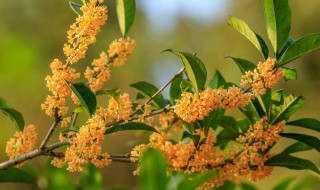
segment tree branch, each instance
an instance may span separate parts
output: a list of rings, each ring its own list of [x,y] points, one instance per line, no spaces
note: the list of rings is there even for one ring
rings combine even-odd
[[[56,127],[60,122],[61,120],[61,118],[62,117],[58,116],[58,112],[56,108],[55,113],[55,120],[51,127],[50,128],[46,136],[40,145],[39,149],[44,149],[47,142],[48,142]]]

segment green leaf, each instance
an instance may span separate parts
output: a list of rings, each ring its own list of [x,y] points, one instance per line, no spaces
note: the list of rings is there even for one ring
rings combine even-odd
[[[146,98],[149,98],[153,96],[158,90],[159,89],[152,84],[144,81],[143,81],[135,83],[129,85],[134,88]],[[155,96],[151,102],[151,104],[155,107],[160,109],[165,107],[165,102],[163,97],[161,94],[157,94],[159,95]]]
[[[245,118],[245,119],[240,120],[236,121],[239,123],[240,127],[242,133],[245,133],[249,128],[251,124],[249,120]]]
[[[225,111],[225,109],[224,109],[218,108],[220,109],[212,110],[209,114],[209,115],[204,118],[204,130],[206,134],[209,130],[211,127],[214,131],[216,129],[218,125],[217,125],[216,121],[218,117],[224,115]]]
[[[79,182],[79,186],[78,184],[79,189],[101,190],[102,189],[102,175],[97,167],[95,167],[92,163],[88,163],[85,168],[83,172],[82,171],[80,177]]]
[[[195,90],[198,93],[203,89],[206,82],[207,74],[206,68],[205,67],[202,61],[196,56],[192,54],[185,52],[178,52],[171,49],[166,49],[168,50],[164,50],[164,52],[167,51],[171,52],[178,56],[183,64],[185,68],[186,72],[186,74]]]
[[[320,33],[316,33],[314,34],[310,34],[303,37],[297,40],[290,45],[284,53],[279,62],[279,66],[284,65],[308,53],[315,50],[320,48]]]
[[[281,58],[283,54],[292,43],[296,41],[295,40],[290,38],[289,38],[286,43],[284,47],[281,51],[282,52],[278,53],[276,57],[276,58],[278,62]]]
[[[241,185],[239,186],[243,189],[241,190],[257,190],[259,189],[252,184],[247,182],[243,182],[239,184]]]
[[[83,4],[87,4],[90,0],[81,0]]]
[[[272,166],[285,167],[291,169],[298,170],[302,170],[307,169],[311,170],[320,175],[320,172],[318,168],[312,162],[308,160],[295,157],[288,154],[284,154],[282,153],[274,156],[267,160],[265,163],[266,166]]]
[[[279,122],[283,120],[288,120],[290,116],[303,106],[304,102],[303,97],[301,96],[288,95],[287,97],[284,97],[282,105],[278,106],[273,105],[271,111],[271,117],[270,115],[271,124],[274,124]]]
[[[5,170],[0,170],[0,183],[10,182],[17,183],[23,183],[32,184],[36,184],[36,180],[35,180],[34,176],[33,176],[29,173],[24,170],[12,167],[9,168]]]
[[[82,16],[83,14],[83,13],[80,8],[84,5],[76,3],[75,2],[69,1],[69,4],[71,8],[77,15]]]
[[[260,118],[258,113],[252,102],[253,101],[249,101],[248,105],[247,106],[243,108],[239,108],[239,109],[246,117],[250,122],[251,125],[255,124]]]
[[[211,173],[207,172],[208,173],[202,173],[195,175],[187,177],[179,184],[177,190],[194,190],[208,180],[214,175],[211,171]]]
[[[229,16],[228,22],[228,26],[229,25],[235,29],[247,38],[259,51],[265,60],[266,59],[268,58],[268,50],[267,46],[262,38],[257,34],[253,31],[251,29],[245,22],[238,18],[233,16]]]
[[[224,78],[218,70],[217,69],[214,75],[209,83],[209,87],[212,89],[217,89],[223,85],[224,83],[225,85],[226,80]]]
[[[135,17],[136,8],[136,4],[135,0],[116,0],[116,9],[118,20],[118,21],[122,35],[125,36],[128,32],[133,24]]]
[[[268,35],[270,41],[273,47],[274,51],[276,55],[280,52],[285,45],[288,39],[290,30],[291,28],[291,13],[289,5],[288,0],[263,0],[265,17]]]
[[[81,105],[79,105],[75,107],[73,111],[73,113],[80,113],[86,109]]]
[[[236,188],[236,183],[232,181],[225,181],[223,185],[218,187],[215,187],[214,190],[235,190]]]
[[[262,104],[263,110],[266,114],[267,117],[271,116],[270,115],[270,109],[272,105],[272,90],[270,88],[266,88],[266,90],[265,94],[264,94],[257,98],[260,103],[261,106]]]
[[[295,181],[294,180],[297,178],[293,177],[288,177],[286,178],[285,178],[278,182],[272,189],[273,190],[287,190],[291,183]]]
[[[236,63],[240,70],[243,75],[244,75],[246,71],[253,71],[257,66],[253,63],[247,60],[239,58],[235,58],[235,57],[228,56],[227,58],[230,58]]]
[[[302,151],[310,150],[313,148],[309,146],[304,143],[300,142],[295,142],[295,143],[289,146],[285,149],[282,152],[282,153],[287,154],[289,154]]]
[[[71,131],[78,132],[79,132],[79,128],[74,126],[72,127],[70,127],[65,129],[61,131],[61,134],[64,135]]]
[[[281,133],[279,134],[283,137],[294,139],[306,144],[313,148],[319,152],[320,152],[320,140],[317,138],[316,137],[304,134],[290,133]]]
[[[234,141],[239,135],[232,133],[231,133],[227,130],[226,129],[222,129],[217,136],[217,143],[214,145],[221,145],[227,143],[231,141]]]
[[[234,118],[230,116],[226,116],[222,115],[223,116],[218,117],[216,121],[218,125],[222,126],[221,127],[226,129],[229,133],[237,135],[238,133],[239,135],[239,130],[241,127],[238,123]]]
[[[142,157],[141,164],[141,175],[140,180],[141,186],[143,190],[165,190],[168,182],[166,171],[166,164],[164,156],[158,151],[154,149],[149,148],[143,155]]]
[[[2,111],[5,115],[9,116],[12,121],[13,121],[16,126],[18,131],[22,131],[25,125],[25,122],[22,114],[18,111],[11,107],[10,104],[0,97],[0,111]]]
[[[320,121],[316,119],[310,118],[304,118],[300,119],[292,121],[286,123],[286,125],[289,125],[301,127],[313,130],[320,132]]]
[[[282,69],[285,73],[284,79],[287,81],[290,80],[296,80],[297,78],[297,74],[296,69],[292,69],[284,67],[282,67]]]
[[[155,132],[159,133],[155,128],[143,123],[137,122],[128,122],[126,123],[122,123],[113,125],[113,126],[108,128],[105,132],[105,134],[111,134],[120,131],[137,130],[141,130]]]
[[[96,96],[100,95],[104,95],[103,94],[114,98],[117,99],[120,97],[120,90],[119,88],[115,88],[113,89],[99,90],[96,92]]]
[[[78,83],[70,84],[70,88],[80,101],[81,105],[85,108],[90,117],[95,113],[97,105],[97,102],[95,94],[83,83],[79,82],[81,83]]]
[[[319,184],[319,179],[317,178],[306,177],[306,178],[299,180],[299,182],[297,182],[291,190],[304,190],[311,189],[311,187],[316,186],[314,185]]]
[[[192,85],[189,81],[185,80],[182,80],[180,84],[180,88],[181,92],[190,92],[192,89]]]
[[[169,95],[171,104],[173,105],[177,104],[175,102],[176,99],[180,99],[182,91],[181,92],[180,86],[182,79],[182,75],[179,75],[179,76],[175,78],[172,82],[170,86]]]

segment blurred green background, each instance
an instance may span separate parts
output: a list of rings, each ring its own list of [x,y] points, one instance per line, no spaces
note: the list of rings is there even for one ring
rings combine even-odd
[[[124,67],[112,69],[111,80],[106,84],[106,88],[120,87],[123,92],[129,92],[133,100],[134,91],[127,86],[131,83],[144,80],[152,83],[159,87],[165,83],[181,67],[178,58],[166,53],[160,54],[162,50],[169,48],[196,53],[207,66],[209,81],[216,69],[220,71],[228,81],[239,82],[241,76],[240,72],[232,61],[223,57],[229,55],[247,59],[257,63],[261,58],[258,51],[243,37],[226,24],[229,15],[234,15],[246,21],[251,28],[266,39],[266,32],[264,22],[262,2],[255,0],[224,0],[189,1],[177,0],[139,0],[137,4],[137,13],[135,22],[128,35],[137,40],[137,47],[135,53]],[[49,63],[55,58],[65,60],[62,50],[63,45],[66,41],[66,32],[77,16],[72,12],[66,0],[0,0],[0,96],[9,102],[18,110],[23,113],[26,124],[35,124],[39,132],[39,139],[43,138],[52,121],[40,110],[40,105],[48,94],[44,79],[50,72]],[[296,94],[302,94],[305,98],[305,105],[294,118],[311,117],[320,119],[320,102],[319,98],[320,86],[320,52],[316,51],[292,63],[288,66],[298,70],[298,81],[281,82],[278,87],[283,87]],[[310,33],[320,32],[320,0],[291,0],[292,20],[292,29],[289,37],[296,39]],[[87,57],[75,66],[82,72],[92,60],[98,57],[100,52],[107,49],[109,44],[112,40],[121,36],[115,13],[114,1],[108,0],[107,4],[109,9],[109,18],[98,37],[97,43],[90,46]],[[102,169],[104,186],[121,186],[138,189],[137,179],[131,173],[136,167],[130,164],[114,163],[110,166]],[[143,134],[125,132],[106,137],[106,149],[112,154],[127,154],[137,142],[143,142],[147,139]],[[10,119],[0,114],[0,162],[6,160],[5,149],[5,143],[13,134],[15,129]],[[313,175],[306,171],[293,171],[276,168],[271,177],[256,183],[262,190],[266,190],[280,178],[284,176],[304,176]],[[316,165],[320,165],[319,154],[315,151],[296,154],[313,160]],[[42,170],[48,158],[42,157],[29,162]],[[14,184],[0,184],[0,189],[17,188],[21,186]],[[282,139],[275,150],[281,150],[282,146],[292,141]],[[50,142],[57,141],[55,136]],[[103,97],[99,101],[104,102]]]

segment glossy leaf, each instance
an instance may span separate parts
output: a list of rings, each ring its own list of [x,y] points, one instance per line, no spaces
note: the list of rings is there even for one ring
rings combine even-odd
[[[127,36],[126,35],[132,26],[134,22],[136,10],[136,4],[135,0],[116,0],[116,9],[118,20],[118,21],[122,35],[125,36]]]
[[[284,65],[304,55],[310,52],[320,48],[320,33],[316,33],[314,34],[310,34],[303,37],[297,40],[290,45],[286,50],[281,58],[279,62],[279,66]]]
[[[239,108],[239,109],[246,117],[250,122],[251,126],[252,125],[257,122],[260,118],[258,113],[256,109],[250,100],[247,106],[243,108]]]
[[[141,164],[141,175],[140,180],[141,186],[143,190],[162,190],[166,189],[167,181],[168,181],[166,172],[166,164],[164,156],[158,151],[154,149],[149,148],[143,155],[142,157]]]
[[[74,3],[76,2],[69,1],[69,4],[71,8],[76,14],[80,16],[84,14],[83,13],[80,8],[82,7],[82,4]]]
[[[22,114],[18,111],[11,107],[8,102],[7,102],[3,99],[0,96],[0,111],[2,111],[5,115],[9,116],[12,121],[13,121],[16,126],[18,131],[22,131],[25,125],[25,122]]]
[[[206,172],[208,173],[202,173],[188,177],[185,178],[178,186],[177,190],[194,190],[198,188],[200,186],[205,182],[209,180],[214,174],[212,173]]]
[[[316,119],[310,118],[302,118],[304,119],[300,119],[292,121],[286,123],[286,125],[289,125],[301,127],[313,130],[320,132],[320,121]]]
[[[284,97],[283,102],[283,104],[279,106],[272,106],[271,113],[271,124],[274,124],[283,120],[288,120],[290,116],[303,106],[304,102],[303,97],[301,96],[288,95],[287,97]]]
[[[185,68],[185,71],[187,76],[194,88],[197,93],[198,93],[203,89],[206,82],[207,74],[206,68],[205,67],[202,61],[195,55],[185,52],[178,52],[171,49],[166,49],[168,50],[164,50],[164,52],[167,51],[171,52],[178,56],[183,64]]]
[[[296,178],[294,177],[289,177],[285,178],[278,182],[272,189],[273,190],[287,190],[289,186],[290,186],[292,182],[294,182]]]
[[[246,71],[253,71],[257,66],[253,63],[247,60],[239,58],[235,58],[235,57],[228,56],[227,58],[231,58],[237,65],[243,75],[244,75]]]
[[[34,176],[24,170],[13,167],[11,167],[5,170],[0,170],[0,183],[10,182],[17,183],[23,183],[32,184],[36,184],[36,180],[35,180]]]
[[[290,133],[281,133],[279,134],[283,137],[294,139],[306,144],[313,148],[319,152],[320,152],[320,140],[316,137],[304,134]]]
[[[218,117],[224,115],[225,111],[225,109],[224,109],[218,108],[220,109],[212,110],[209,114],[209,115],[205,117],[204,121],[204,125],[203,127],[206,134],[211,127],[214,131],[216,129],[218,125],[217,125],[216,121]]]
[[[228,142],[233,141],[240,135],[234,134],[236,133],[231,133],[227,130],[226,129],[222,129],[217,136],[217,143],[214,145],[221,145]]]
[[[233,117],[229,116],[223,116],[225,115],[218,117],[216,121],[218,125],[219,125],[223,128],[224,128],[229,132],[232,134],[238,134],[241,127]]]
[[[120,131],[137,130],[141,130],[155,132],[159,133],[155,128],[143,123],[137,122],[128,122],[126,123],[122,123],[113,125],[113,126],[108,128],[105,132],[105,134],[111,134]]]
[[[73,83],[75,84],[70,84],[70,88],[80,101],[81,105],[85,108],[90,117],[95,113],[97,105],[97,102],[95,94],[83,83]]]
[[[282,69],[285,73],[284,79],[287,81],[290,80],[296,80],[297,78],[297,74],[296,69],[292,69],[284,67],[282,67]]]
[[[236,183],[232,181],[224,181],[224,184],[222,186],[216,187],[215,186],[214,190],[235,190],[236,188]]]
[[[289,38],[286,43],[284,47],[281,51],[281,52],[277,54],[276,59],[277,57],[277,61],[279,61],[281,58],[283,54],[287,49],[290,45],[291,46],[292,43],[296,41],[295,40],[291,38]]]
[[[181,92],[187,92],[192,90],[192,83],[186,80],[182,80],[180,84],[180,88]]]
[[[70,127],[65,129],[61,131],[62,136],[63,135],[67,134],[67,133],[72,131],[75,132],[79,132],[79,128],[74,126],[72,127]]]
[[[218,70],[217,69],[214,75],[209,83],[209,87],[212,89],[217,89],[223,85],[224,83],[225,85],[226,80],[224,78]]]
[[[175,101],[176,99],[180,99],[182,91],[181,92],[180,84],[182,80],[182,75],[180,75],[174,79],[171,84],[169,92],[170,101],[172,105],[175,105]]]
[[[287,154],[289,154],[302,151],[312,150],[312,147],[311,147],[304,143],[300,142],[296,142],[294,143],[286,148],[286,149],[283,150],[282,153]]]
[[[228,22],[228,26],[229,25],[235,29],[247,38],[259,51],[265,60],[266,59],[268,58],[268,49],[266,44],[263,39],[250,28],[245,22],[238,18],[233,16],[229,16]]]
[[[242,182],[241,184],[240,182],[240,186],[242,190],[257,190],[259,189],[252,184],[247,182]]]
[[[115,89],[100,90],[99,89],[96,93],[96,96],[100,95],[104,95],[103,94],[114,98],[117,99],[120,97],[120,89],[118,88],[113,88]]]
[[[270,109],[272,105],[272,90],[270,88],[266,88],[266,90],[265,94],[264,94],[259,97],[258,96],[258,101],[259,101],[262,107],[264,112],[265,112],[267,117],[271,116],[270,115]]]
[[[282,153],[274,156],[267,160],[265,163],[266,166],[272,166],[285,167],[291,169],[298,170],[302,170],[307,169],[311,170],[320,175],[320,171],[319,170],[311,161],[292,156],[288,154],[284,154]]]
[[[266,23],[268,35],[270,41],[273,47],[275,54],[278,54],[282,49],[285,45],[288,39],[290,30],[291,28],[291,13],[289,5],[288,0],[263,0],[264,8],[264,12]]]

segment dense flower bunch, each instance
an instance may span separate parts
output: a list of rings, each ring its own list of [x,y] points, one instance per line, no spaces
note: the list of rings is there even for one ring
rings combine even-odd
[[[107,17],[107,8],[104,6],[100,6],[99,4],[103,3],[103,0],[91,0],[81,7],[82,15],[77,17],[76,22],[70,26],[70,30],[67,33],[68,43],[65,44],[63,49],[64,53],[68,58],[67,58],[66,62],[72,64],[76,62],[80,59],[85,57],[85,54],[90,44],[95,43],[96,39],[96,35],[101,31],[100,27],[105,24]]]
[[[131,39],[129,37],[125,39],[121,38],[112,42],[110,45],[108,52],[109,53],[108,57],[105,52],[102,52],[99,59],[94,60],[91,64],[94,68],[87,67],[87,68],[84,75],[87,80],[88,78],[88,82],[90,89],[94,92],[95,92],[100,89],[101,89],[105,82],[109,80],[110,78],[110,66],[119,66],[124,65],[127,59],[133,52],[136,44],[135,40]]]
[[[61,167],[68,163],[68,171],[73,172],[77,171],[79,172],[83,170],[83,166],[90,161],[97,167],[101,168],[102,167],[111,164],[108,153],[102,153],[102,148],[101,146],[104,140],[104,134],[106,130],[106,123],[104,117],[104,113],[106,113],[106,109],[100,108],[97,113],[92,118],[88,120],[87,124],[81,127],[78,133],[77,132],[70,142],[70,146],[66,150],[64,159],[54,158],[51,163],[57,167]]]
[[[270,88],[276,84],[278,80],[284,76],[284,72],[279,68],[275,69],[275,60],[270,58],[264,62],[260,62],[257,67],[254,71],[247,71],[245,75],[242,77],[241,86],[246,87],[249,83],[252,89],[252,92],[245,92],[241,89],[235,86],[230,87],[227,89],[220,88],[216,89],[207,89],[199,93],[184,92],[181,99],[176,101],[177,106],[175,108],[174,112],[182,119],[187,122],[193,122],[197,120],[202,120],[213,110],[220,108],[231,110],[236,108],[243,107],[247,105],[249,100],[254,98],[265,93],[266,88]]]
[[[6,153],[10,159],[13,159],[18,157],[24,154],[29,152],[35,147],[37,139],[37,134],[34,125],[29,125],[24,128],[23,131],[19,132],[15,132],[14,137],[9,140],[6,145]],[[23,165],[23,163],[21,163],[17,165],[18,167]]]
[[[205,186],[217,186],[222,185],[225,180],[230,180],[240,182],[242,177],[250,176],[250,181],[255,181],[267,176],[271,173],[272,169],[271,167],[264,166],[264,162],[272,156],[268,153],[264,154],[259,153],[259,151],[263,151],[274,144],[279,138],[279,134],[283,129],[285,122],[283,121],[273,125],[268,124],[268,120],[264,117],[258,121],[248,129],[244,136],[240,136],[237,140],[237,142],[243,145],[243,148],[237,145],[228,150],[228,154],[226,155],[215,146],[217,140],[212,129],[209,129],[207,136],[202,129],[196,129],[195,135],[199,135],[200,139],[197,145],[192,141],[180,141],[174,144],[168,139],[173,135],[170,133],[155,133],[150,136],[149,143],[136,146],[131,153],[131,161],[136,162],[138,161],[140,156],[150,147],[160,150],[165,155],[167,163],[171,166],[167,170],[184,171],[187,173],[202,172],[210,170],[215,170],[218,176],[214,178],[206,183]],[[139,174],[139,169],[133,173]]]
[[[130,119],[130,115],[132,112],[132,104],[129,98],[129,94],[125,93],[123,95],[119,95],[121,96],[117,99],[116,99],[113,97],[110,98],[107,111],[104,115],[105,119],[110,122],[119,121],[124,120],[122,121],[127,121]]]

